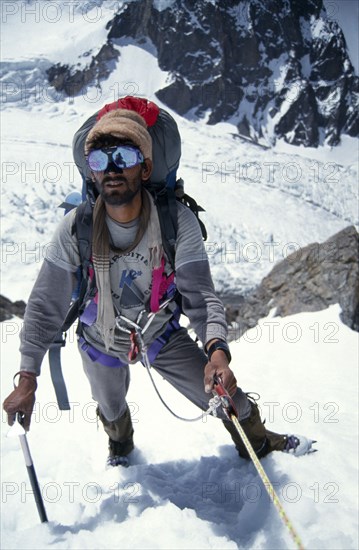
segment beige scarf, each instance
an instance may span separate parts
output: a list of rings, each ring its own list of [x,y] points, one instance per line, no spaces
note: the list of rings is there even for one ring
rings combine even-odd
[[[114,344],[115,330],[116,324],[115,315],[111,292],[110,273],[110,251],[113,250],[117,253],[124,255],[135,249],[143,237],[146,230],[148,234],[148,245],[150,253],[150,265],[151,271],[160,266],[163,253],[160,225],[156,208],[151,197],[147,191],[142,188],[142,206],[140,216],[139,225],[134,242],[125,250],[114,249],[110,243],[110,237],[108,227],[106,221],[106,211],[103,199],[99,196],[96,201],[93,216],[93,241],[92,245],[93,255],[93,262],[98,292],[98,304],[96,325],[104,342],[107,351]]]

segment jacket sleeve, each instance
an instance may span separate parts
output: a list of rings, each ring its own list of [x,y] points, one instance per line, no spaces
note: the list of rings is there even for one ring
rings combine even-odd
[[[75,211],[70,211],[63,219],[56,230],[50,245],[47,249],[47,254],[29,298],[25,313],[23,326],[20,336],[20,347],[21,357],[20,370],[25,370],[39,375],[42,361],[54,338],[63,324],[71,302],[73,290],[76,284],[76,273],[79,260],[77,241],[72,231]]]
[[[176,269],[176,282],[178,290],[182,296],[182,306],[184,314],[188,317],[193,328],[204,346],[211,340],[215,338],[226,340],[228,330],[223,303],[216,295],[212,278],[208,259],[203,242],[200,227],[193,213],[186,207],[179,205],[178,214],[178,231],[176,245],[175,265]]]
[[[52,342],[62,325],[68,311],[71,301],[73,289],[76,282],[74,273],[66,270],[45,259],[31,293],[25,312],[24,321],[20,336],[20,347],[21,357],[20,370],[25,370],[39,375],[42,361]]]

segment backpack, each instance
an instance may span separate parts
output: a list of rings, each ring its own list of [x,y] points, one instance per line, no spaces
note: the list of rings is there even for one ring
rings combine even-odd
[[[182,179],[177,179],[177,171],[181,155],[181,140],[177,125],[172,116],[166,111],[147,99],[127,96],[109,104],[88,118],[75,134],[73,141],[73,154],[76,165],[82,177],[82,196],[72,192],[60,206],[65,208],[65,213],[73,208],[77,207],[73,231],[78,240],[81,266],[78,276],[78,288],[60,332],[55,339],[50,349],[50,368],[60,409],[69,409],[68,398],[64,394],[64,384],[59,356],[61,347],[65,342],[63,335],[81,314],[86,301],[91,295],[91,285],[88,274],[91,263],[92,233],[92,213],[97,194],[85,156],[84,145],[89,131],[102,116],[113,109],[123,108],[133,110],[140,114],[145,120],[152,139],[153,169],[150,181],[145,187],[151,194],[156,205],[160,223],[163,248],[173,270],[175,266],[175,246],[177,235],[177,200],[192,210],[200,224],[203,240],[207,238],[206,229],[198,214],[204,210],[195,200],[184,192],[184,183]]]

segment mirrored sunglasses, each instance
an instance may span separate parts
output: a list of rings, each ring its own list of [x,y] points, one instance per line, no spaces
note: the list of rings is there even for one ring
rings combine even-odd
[[[144,158],[141,152],[137,147],[129,146],[114,146],[112,147],[92,150],[89,154],[87,161],[91,170],[96,172],[105,171],[110,164],[113,164],[117,167],[122,169],[131,168],[143,162]]]

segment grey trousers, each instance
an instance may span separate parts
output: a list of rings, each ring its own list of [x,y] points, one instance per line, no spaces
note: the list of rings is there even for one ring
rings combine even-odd
[[[160,375],[193,403],[203,410],[207,410],[209,399],[213,396],[204,392],[204,368],[208,360],[206,355],[191,338],[185,329],[181,328],[173,333],[170,339],[160,351],[152,366]],[[98,403],[100,411],[108,421],[112,421],[123,415],[127,409],[126,396],[130,382],[130,372],[128,366],[120,367],[108,367],[90,359],[86,352],[80,349],[84,370],[90,384],[93,399]],[[250,403],[245,393],[239,387],[233,399],[239,413],[239,420],[249,417],[251,409]]]
[[[203,410],[207,410],[209,399],[213,396],[204,392],[204,368],[208,360],[205,354],[191,338],[186,329],[182,328],[172,334],[169,340],[162,349],[151,366],[166,380],[193,403]],[[128,366],[115,368],[105,366],[89,358],[86,352],[79,348],[83,363],[84,370],[90,383],[92,396],[99,406],[99,415],[110,438],[120,441],[124,441],[132,436],[133,430],[127,407],[126,396],[130,382],[130,372]],[[233,398],[241,423],[254,415],[253,405],[241,388],[237,388],[237,391]],[[260,441],[258,441],[257,449],[262,447],[266,438],[266,431],[257,414],[255,424],[260,431]],[[225,427],[231,434],[238,449],[240,445],[238,434],[232,433],[230,422],[224,422]],[[225,413],[218,409],[218,415],[222,420],[226,419]],[[279,436],[281,443],[284,436]]]

